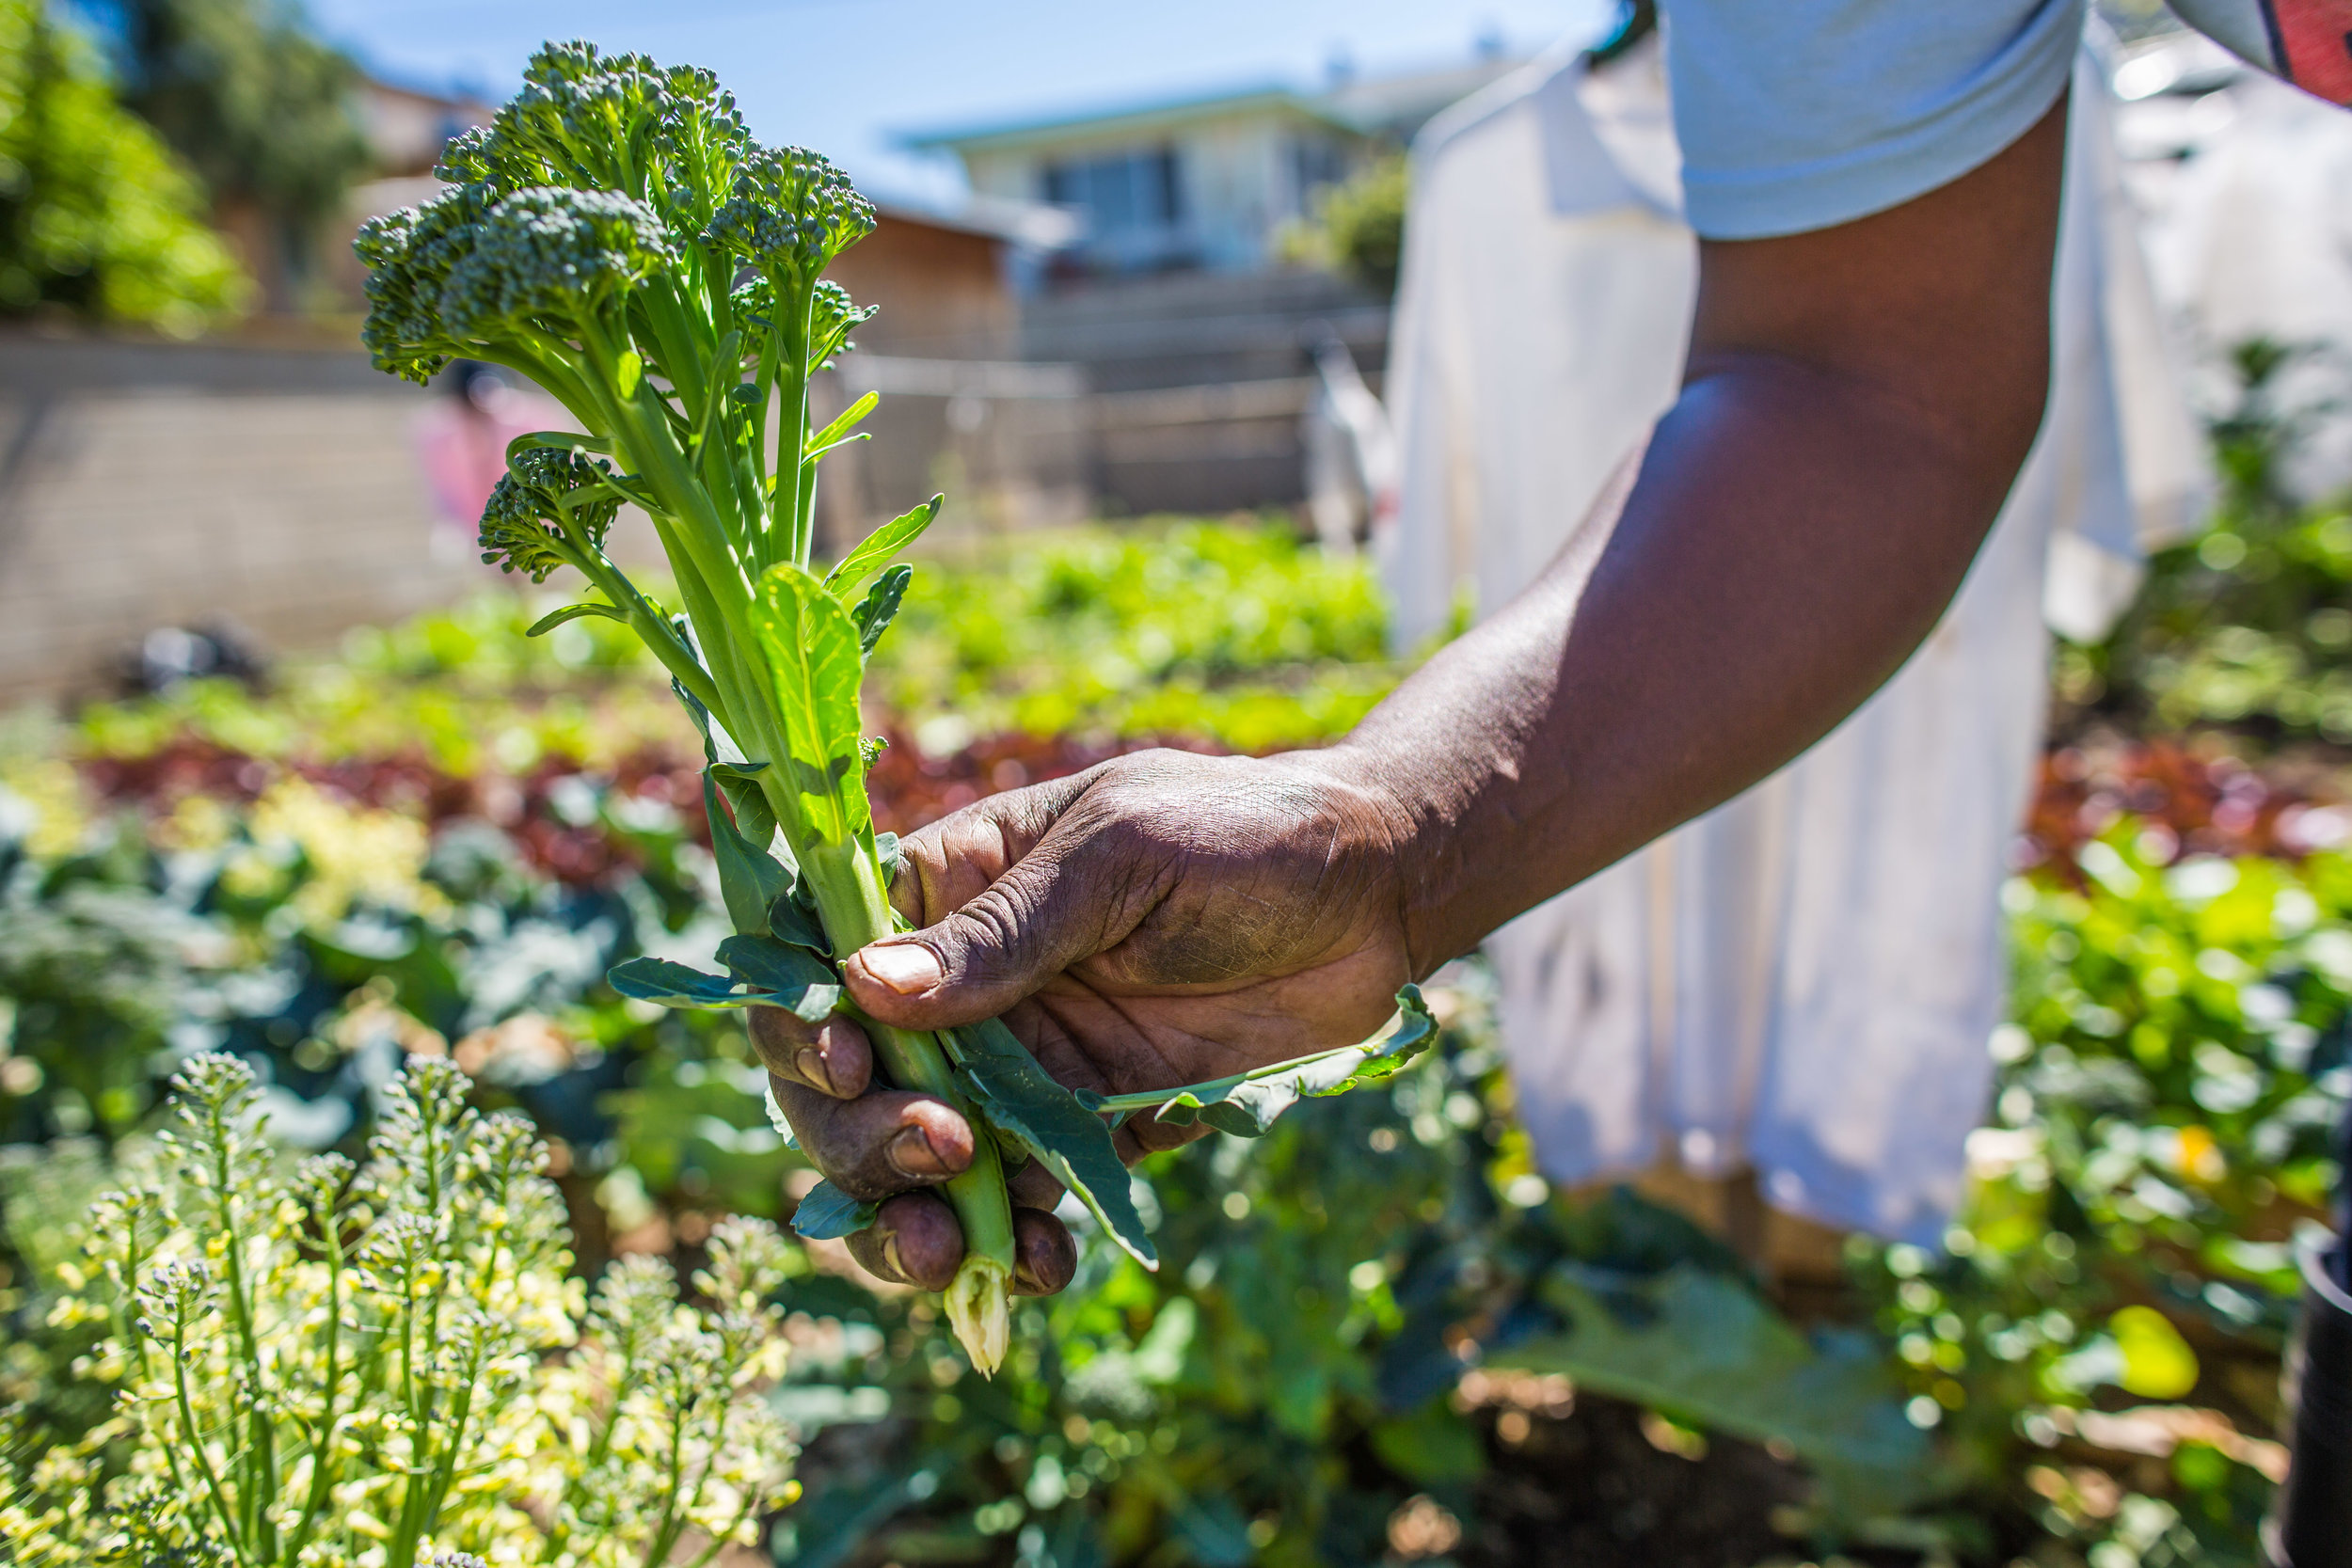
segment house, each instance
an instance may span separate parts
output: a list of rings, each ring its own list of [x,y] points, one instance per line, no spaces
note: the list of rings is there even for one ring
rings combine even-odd
[[[1470,61],[1436,70],[1368,79],[1338,68],[1319,90],[1271,83],[1204,95],[907,135],[904,146],[956,155],[976,196],[1000,201],[1047,204],[1073,212],[1084,224],[1083,235],[1066,255],[1074,269],[1097,277],[1196,270],[1231,274],[1264,270],[1274,260],[1274,238],[1283,224],[1310,214],[1315,191],[1343,179],[1383,150],[1400,148],[1434,114],[1520,64],[1497,46],[1484,46]]]

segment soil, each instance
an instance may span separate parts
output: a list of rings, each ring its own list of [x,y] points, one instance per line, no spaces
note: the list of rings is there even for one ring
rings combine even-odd
[[[1669,1452],[1645,1433],[1640,1407],[1581,1393],[1565,1417],[1484,1411],[1477,1418],[1486,1435],[1491,1467],[1475,1491],[1475,1520],[1454,1557],[1463,1568],[1742,1568],[1777,1557],[1802,1556],[1802,1545],[1774,1528],[1773,1513],[1801,1506],[1809,1489],[1804,1471],[1754,1445],[1714,1436]]]

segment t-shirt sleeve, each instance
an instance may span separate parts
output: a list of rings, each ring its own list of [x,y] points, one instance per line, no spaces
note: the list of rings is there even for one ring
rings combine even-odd
[[[1894,207],[1979,167],[2020,136],[2048,110],[2066,84],[2081,35],[2085,0],[1664,0],[1665,44],[1689,220],[1701,236],[1721,239],[1759,238],[1824,229]]]

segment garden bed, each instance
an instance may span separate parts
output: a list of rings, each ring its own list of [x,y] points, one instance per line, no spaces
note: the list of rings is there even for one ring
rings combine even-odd
[[[2328,768],[2249,766],[2220,747],[2090,738],[2051,757],[2010,908],[2021,959],[1994,1119],[1951,1255],[1857,1245],[1839,1338],[1785,1323],[1719,1243],[1627,1194],[1575,1203],[1533,1189],[1476,970],[1447,979],[1443,1049],[1390,1087],[1303,1112],[1254,1145],[1228,1139],[1159,1163],[1159,1275],[1090,1248],[1081,1291],[1024,1313],[1008,1374],[985,1383],[961,1365],[922,1301],[858,1285],[827,1254],[803,1255],[784,1297],[794,1353],[780,1407],[807,1441],[804,1498],[774,1522],[779,1561],[1021,1563],[1797,1562],[1831,1550],[1878,1562],[2244,1561],[2270,1481],[2278,1349],[2293,1296],[2281,1243],[2319,1212],[2352,991],[2352,873]],[[782,1218],[811,1175],[766,1125],[736,1027],[626,1004],[600,978],[622,957],[707,949],[713,893],[697,771],[646,669],[590,624],[527,642],[529,608],[505,600],[361,639],[344,661],[283,671],[265,693],[215,685],[90,711],[8,753],[0,968],[13,1012],[0,1089],[8,1353],[0,1393],[54,1437],[97,1417],[48,1318],[59,1224],[87,1199],[30,1173],[84,1167],[36,1152],[139,1142],[177,1053],[224,1047],[264,1068],[283,1132],[315,1146],[354,1145],[388,1069],[445,1052],[548,1138],[583,1269],[651,1245],[692,1270],[726,1213]],[[885,824],[911,827],[991,790],[1067,773],[1155,739],[1249,751],[1330,735],[1396,675],[1355,617],[1361,572],[1319,564],[1279,534],[1180,529],[1107,542],[1080,538],[940,584],[905,611],[906,662],[884,674],[898,715],[874,777]],[[1626,1337],[1663,1324],[1692,1291],[1753,1325],[1757,1373],[1746,1405],[1704,1386],[1614,1401],[1565,1372],[1508,1372],[1530,1357],[1573,1367],[1582,1298]],[[1907,1434],[1932,1486],[1906,1494],[1903,1465],[1851,1483],[1878,1513],[1825,1510],[1819,1465],[1866,1418]],[[1222,596],[1256,573],[1317,611],[1304,644]],[[1782,1381],[1809,1368],[1841,1368],[1843,1403],[1806,1408]],[[1009,726],[1022,712],[1065,716],[1048,736]],[[1017,613],[963,614],[991,596],[1016,596]]]

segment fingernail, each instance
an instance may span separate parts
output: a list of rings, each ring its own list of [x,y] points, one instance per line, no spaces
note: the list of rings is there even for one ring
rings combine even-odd
[[[893,1137],[886,1148],[888,1163],[901,1175],[918,1178],[945,1176],[950,1173],[931,1145],[925,1131],[919,1127],[908,1127]]]
[[[867,946],[859,956],[859,960],[871,975],[888,988],[901,994],[914,994],[937,985],[944,975],[939,960],[929,949],[914,942]]]
[[[1043,1284],[1032,1268],[1027,1259],[1016,1253],[1013,1274],[1016,1286],[1034,1293],[1043,1293]]]
[[[829,1094],[837,1094],[822,1052],[814,1046],[801,1048],[795,1058],[796,1065],[803,1077],[812,1085]]]
[[[898,1237],[895,1231],[886,1231],[882,1235],[881,1244],[883,1260],[899,1282],[912,1283],[912,1278],[907,1273],[900,1256]]]

